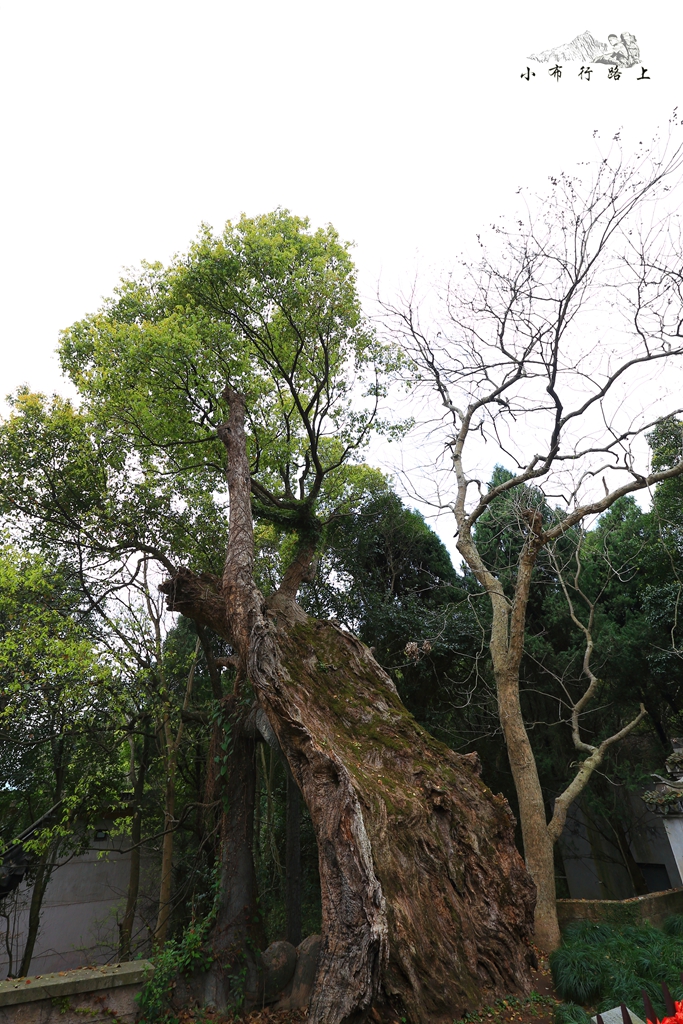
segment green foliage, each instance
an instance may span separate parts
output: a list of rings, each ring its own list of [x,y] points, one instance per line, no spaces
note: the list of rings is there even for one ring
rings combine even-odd
[[[207,917],[201,924],[188,927],[180,939],[169,939],[161,951],[152,957],[154,972],[137,997],[137,1001],[140,1008],[140,1021],[146,1024],[161,1021],[170,1022],[176,1019],[171,1009],[171,1004],[175,984],[179,975],[188,976],[198,971],[207,971],[213,962],[213,958],[206,948],[206,936],[213,917]]]
[[[61,363],[79,391],[79,404],[22,389],[14,396],[10,415],[0,426],[0,514],[26,550],[37,551],[73,583],[76,596],[66,619],[87,624],[88,650],[103,678],[79,689],[91,716],[68,704],[66,686],[50,703],[66,726],[55,721],[53,750],[88,722],[81,754],[89,771],[59,774],[70,829],[86,790],[91,808],[120,811],[119,828],[125,832],[133,814],[143,821],[142,837],[160,835],[169,765],[175,771],[174,926],[180,932],[218,849],[220,802],[217,798],[231,735],[214,713],[221,685],[200,656],[190,701],[181,714],[195,639],[184,623],[169,631],[154,597],[159,568],[171,574],[179,563],[213,573],[221,571],[227,540],[225,450],[216,433],[226,416],[225,385],[244,393],[248,406],[247,436],[253,476],[259,584],[276,587],[303,538],[319,538],[327,522],[354,512],[380,474],[360,462],[372,429],[396,436],[395,427],[379,418],[379,404],[386,392],[385,374],[398,360],[393,350],[380,344],[361,313],[351,252],[331,227],[314,231],[306,221],[282,210],[230,224],[218,236],[204,229],[190,251],[167,266],[148,264],[122,282],[110,302],[63,333]],[[34,780],[19,813],[2,818],[6,841],[45,808],[49,787]],[[77,646],[72,640],[68,656],[56,662],[75,694],[79,670]],[[30,742],[30,708],[20,685],[12,693]],[[18,792],[2,790],[0,806],[11,811]],[[25,643],[22,657],[37,662],[38,652]],[[137,778],[143,780],[134,807],[129,797]],[[213,638],[214,657],[230,654]],[[8,633],[6,645],[8,663],[15,640]],[[89,783],[97,766],[97,798]]]
[[[262,748],[262,755],[257,758],[257,800],[254,842],[254,858],[259,894],[259,912],[263,922],[267,943],[287,938],[286,904],[286,895],[286,774],[282,761],[272,749]],[[300,801],[301,901],[302,935],[320,934],[321,929],[321,899],[318,866],[318,848],[308,808]]]
[[[574,1000],[583,1003],[588,1003],[600,995],[604,984],[604,965],[596,960],[595,948],[587,945],[583,947],[564,947],[551,961],[556,988],[562,998]]]
[[[683,424],[673,416],[660,421],[648,436],[648,443],[653,453],[652,458],[652,469],[657,472],[670,468],[679,462],[683,456]]]
[[[11,845],[23,830],[56,804],[53,814],[22,844],[31,854],[40,854],[57,841],[83,842],[74,823],[91,820],[100,807],[115,805],[123,777],[116,752],[110,745],[119,692],[109,667],[100,659],[87,615],[83,614],[73,580],[49,567],[40,556],[23,552],[8,542],[0,546],[0,776],[0,847]]]
[[[497,575],[508,588],[514,581],[514,575],[527,530],[527,519],[529,512],[537,512],[541,514],[543,525],[548,526],[557,516],[557,510],[552,510],[539,489],[528,486],[518,486],[505,491],[492,500],[487,509],[477,521],[474,531],[474,537],[482,558],[487,566]],[[494,469],[487,489],[491,490],[512,479],[514,474],[498,464]],[[542,553],[540,565],[536,569],[536,578],[542,574],[545,558]]]
[[[679,914],[673,914],[666,918],[662,926],[662,930],[668,935],[683,938],[683,915]]]
[[[209,912],[198,921],[193,918],[179,938],[169,939],[162,950],[156,952],[151,958],[154,965],[154,973],[146,983],[136,999],[140,1008],[140,1021],[146,1024],[162,1021],[170,1023],[175,1020],[170,1008],[173,995],[174,984],[179,975],[189,976],[195,972],[206,972],[214,962],[214,958],[207,944],[207,937],[216,918],[220,899],[220,873],[217,867],[213,872],[210,886],[212,902]]]
[[[187,255],[178,258],[168,267],[145,264],[138,276],[122,281],[113,299],[99,312],[64,332],[61,351],[63,365],[85,399],[97,438],[116,437],[121,460],[130,452],[148,487],[162,492],[169,480],[191,507],[206,494],[225,495],[224,452],[215,430],[226,418],[225,385],[246,396],[256,515],[268,517],[286,530],[305,529],[315,502],[335,504],[348,462],[356,460],[373,430],[393,430],[377,416],[377,403],[386,390],[381,378],[396,360],[390,349],[379,344],[361,314],[350,250],[331,227],[312,231],[307,220],[279,211],[230,224],[216,237],[205,227]]]
[[[93,577],[102,585],[101,566],[141,551],[158,559],[191,558],[199,569],[218,569],[227,537],[220,487],[214,495],[210,480],[197,481],[189,478],[180,485],[159,466],[157,472],[145,471],[130,441],[118,430],[101,428],[94,416],[55,395],[51,400],[22,388],[11,400],[12,413],[0,427],[0,463],[4,467],[0,487],[0,512],[33,548],[46,552],[52,558],[75,561],[88,580]]]
[[[591,1018],[582,1007],[574,1003],[568,1002],[557,1004],[554,1016],[554,1024],[590,1024]]]
[[[625,1001],[631,1008],[641,1005],[641,989],[647,991],[659,1016],[664,1014],[660,983],[665,982],[674,993],[680,990],[680,974],[683,967],[683,934],[674,930],[661,930],[648,925],[630,926],[620,929],[604,924],[579,922],[566,929],[562,946],[551,955],[550,964],[556,989],[564,1001],[593,1005],[603,1011]]]
[[[450,725],[465,722],[453,707],[466,702],[477,674],[472,670],[481,647],[481,630],[469,604],[469,592],[452,564],[445,546],[419,513],[405,507],[386,479],[377,474],[374,480],[369,480],[366,496],[355,509],[331,519],[324,531],[319,569],[314,582],[302,589],[301,604],[317,617],[334,617],[372,647],[378,661],[394,678],[403,700],[419,721],[445,739],[454,740]]]

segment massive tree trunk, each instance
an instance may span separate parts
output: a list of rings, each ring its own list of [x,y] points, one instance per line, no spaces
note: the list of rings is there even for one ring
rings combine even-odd
[[[502,797],[493,795],[481,780],[476,755],[458,755],[430,737],[403,707],[392,682],[360,641],[331,624],[309,619],[295,603],[292,584],[266,602],[253,583],[253,542],[242,399],[229,392],[230,421],[220,432],[227,449],[230,498],[230,543],[222,580],[184,570],[162,586],[170,606],[229,639],[240,657],[236,693],[248,678],[308,806],[318,845],[323,917],[321,953],[309,1013],[312,1024],[339,1024],[363,1019],[374,1003],[388,1003],[412,1021],[449,1021],[503,993],[528,991],[535,890],[514,844],[512,815]]]

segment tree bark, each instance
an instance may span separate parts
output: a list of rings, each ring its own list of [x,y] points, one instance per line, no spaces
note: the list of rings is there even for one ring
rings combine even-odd
[[[535,759],[524,721],[520,700],[519,673],[523,653],[526,612],[533,570],[541,544],[538,522],[531,520],[536,529],[531,529],[520,557],[514,597],[511,603],[506,599],[501,582],[486,569],[468,531],[461,531],[458,548],[491,598],[493,615],[492,620],[490,646],[497,691],[499,715],[519,804],[519,814],[526,866],[536,886],[534,933],[535,942],[544,950],[553,950],[560,944],[560,931],[557,917],[553,841],[548,831],[545,805]]]
[[[509,991],[529,991],[534,888],[514,845],[514,821],[504,798],[492,795],[480,778],[477,755],[460,756],[431,738],[404,709],[393,684],[361,642],[331,624],[308,619],[288,593],[277,593],[266,603],[253,582],[253,540],[242,398],[226,391],[230,407],[230,422],[219,432],[227,448],[230,498],[230,540],[223,578],[196,577],[186,569],[161,586],[169,606],[216,630],[234,646],[239,656],[237,691],[247,677],[277,739],[310,813],[318,845],[322,903],[322,949],[308,1015],[313,1024],[343,1024],[362,1020],[375,1003],[388,1003],[414,1022],[446,1022]],[[252,846],[243,839],[243,847],[253,867]],[[242,942],[249,922],[241,921]],[[240,927],[230,933],[237,943]]]
[[[572,731],[575,748],[589,754],[579,765],[575,775],[563,792],[555,800],[552,816],[548,823],[537,766],[522,713],[519,682],[521,662],[524,650],[526,612],[534,567],[540,550],[547,542],[548,534],[543,533],[541,514],[528,509],[524,517],[530,526],[518,563],[513,599],[510,603],[505,596],[502,584],[485,565],[473,540],[469,521],[463,518],[464,492],[461,488],[458,521],[461,525],[458,548],[491,600],[492,616],[490,647],[497,691],[499,714],[518,800],[526,865],[535,883],[537,892],[534,935],[536,943],[545,951],[552,951],[560,945],[560,933],[556,903],[556,886],[553,848],[564,827],[569,807],[585,788],[592,774],[601,764],[608,747],[628,734],[640,721],[646,712],[642,704],[638,716],[617,732],[596,746],[582,742],[580,735],[580,714],[596,691],[599,681],[591,670],[593,605],[587,627],[577,618],[562,576],[558,573],[573,622],[587,637],[582,670],[589,680],[588,688],[572,708]]]
[[[193,659],[187,680],[180,722],[174,737],[169,710],[165,710],[160,730],[162,736],[166,774],[164,813],[164,831],[162,845],[161,873],[158,915],[153,940],[154,948],[162,948],[165,942],[172,910],[172,887],[174,836],[176,824],[175,809],[177,759],[184,728],[183,714],[187,712],[194,679],[197,658],[202,636],[198,636]],[[159,660],[161,664],[161,645],[157,621],[154,622],[158,637]]]
[[[257,909],[257,890],[253,856],[254,814],[256,791],[255,742],[253,730],[245,727],[248,712],[240,704],[238,697],[233,694],[223,699],[221,718],[226,742],[222,765],[224,812],[222,818],[219,907],[211,938],[211,949],[215,966],[203,979],[204,1003],[220,1009],[230,1005],[241,1005],[247,984],[253,981],[258,962],[258,953],[263,945],[263,932]]]
[[[526,866],[536,886],[536,899],[534,929],[535,942],[542,950],[556,949],[560,942],[560,931],[557,917],[553,841],[548,832],[544,800],[535,759],[523,719],[520,702],[518,673],[496,673],[499,712],[518,801]]]
[[[40,915],[45,894],[55,862],[56,850],[53,843],[39,858],[30,904],[27,937],[17,977],[24,977],[28,975],[40,924]]]
[[[124,961],[130,959],[132,937],[139,889],[141,857],[142,817],[142,803],[146,773],[149,741],[145,734],[138,768],[134,781],[133,799],[134,803],[134,811],[131,826],[131,844],[129,878],[125,911],[120,927],[119,958]]]
[[[173,858],[175,815],[175,783],[177,750],[174,745],[168,713],[166,714],[162,726],[164,738],[166,777],[164,799],[164,833],[162,839],[162,851],[158,914],[152,943],[156,949],[162,948],[165,942],[172,908],[171,903]]]

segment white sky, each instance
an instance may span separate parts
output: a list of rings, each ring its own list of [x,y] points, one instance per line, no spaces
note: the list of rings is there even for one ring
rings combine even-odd
[[[26,381],[37,390],[64,390],[53,355],[59,330],[95,308],[116,282],[122,268],[145,258],[165,260],[188,245],[202,220],[219,228],[226,219],[285,206],[322,224],[331,221],[345,238],[354,240],[363,290],[371,295],[380,276],[385,295],[420,261],[423,268],[448,263],[491,219],[512,208],[518,185],[543,185],[547,175],[594,156],[593,129],[609,136],[624,125],[631,137],[649,138],[682,96],[681,12],[679,3],[600,2],[492,4],[429,0],[408,5],[382,0],[310,0],[193,0],[113,0],[5,2],[0,7],[1,258],[0,396]],[[528,54],[566,42],[587,28],[601,41],[611,32],[634,32],[651,79],[639,82],[630,70],[617,82],[607,80],[607,67],[597,68],[590,82],[581,81],[570,64],[558,83],[537,63],[531,83],[520,79]]]

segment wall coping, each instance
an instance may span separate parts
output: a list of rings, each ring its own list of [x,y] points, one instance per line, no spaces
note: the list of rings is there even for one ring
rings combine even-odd
[[[0,1007],[21,1004],[51,998],[60,998],[76,994],[142,984],[150,978],[154,970],[154,966],[149,960],[138,960],[108,965],[101,965],[49,973],[23,978],[8,979],[0,983]]]
[[[564,905],[562,906],[593,904],[604,906],[605,905],[617,905],[622,906],[626,904],[636,904],[659,898],[665,896],[670,896],[677,893],[683,893],[683,887],[677,887],[657,892],[653,892],[621,900],[614,900],[594,898],[576,899],[560,899],[556,901],[558,905]]]

